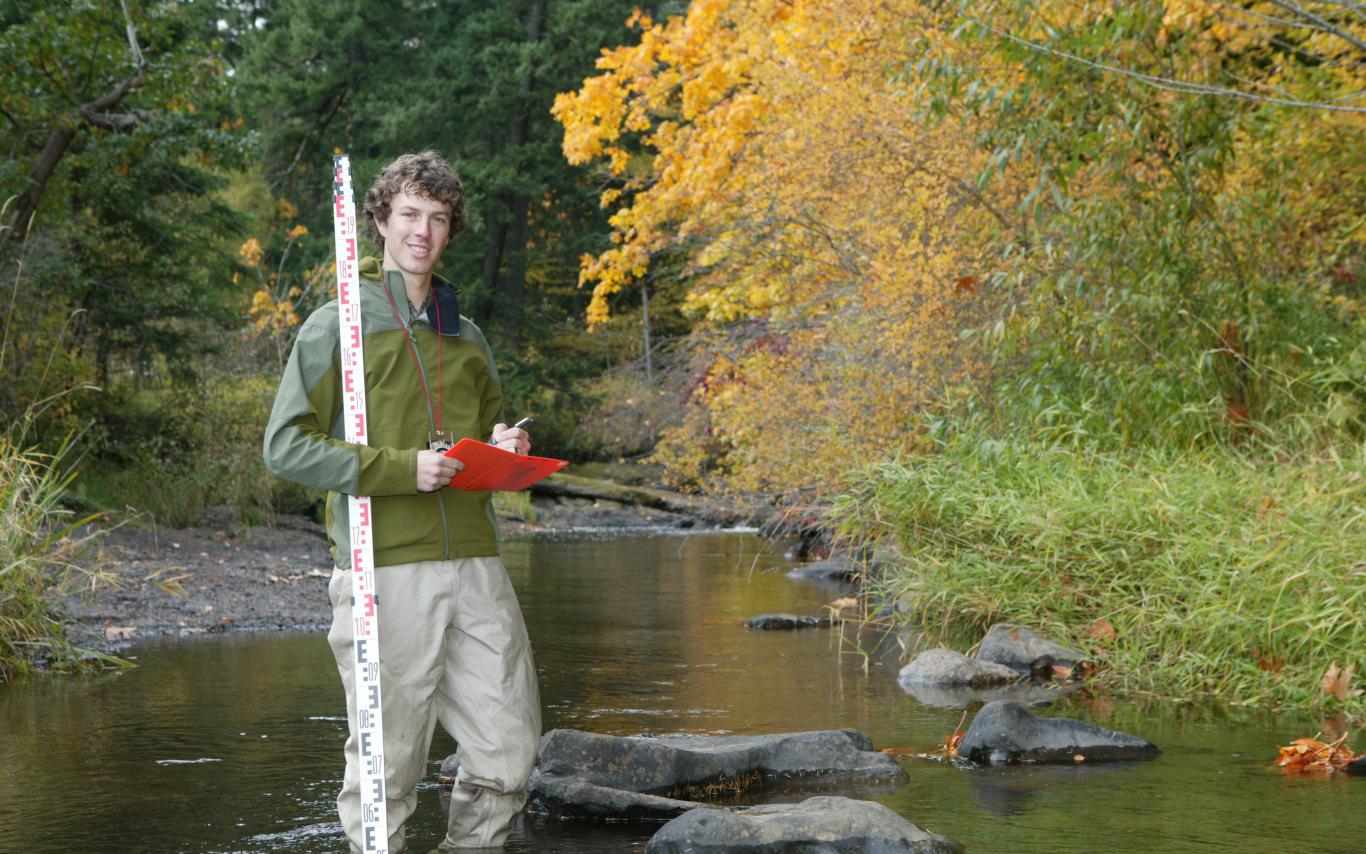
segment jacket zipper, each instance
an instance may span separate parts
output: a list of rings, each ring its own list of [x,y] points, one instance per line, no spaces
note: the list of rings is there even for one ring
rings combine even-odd
[[[450,531],[442,493],[440,489],[435,493],[438,504],[443,531],[443,552],[445,561],[451,560]],[[428,380],[420,354],[421,352],[411,328],[410,324],[400,319],[400,324],[415,353],[420,355],[416,362],[424,387],[428,387]],[[429,429],[435,430],[435,418],[431,408],[431,402],[429,396],[424,395],[424,400],[429,420]],[[392,290],[386,274],[384,285],[389,294],[389,298],[392,299]],[[407,298],[405,290],[404,295],[406,303]]]

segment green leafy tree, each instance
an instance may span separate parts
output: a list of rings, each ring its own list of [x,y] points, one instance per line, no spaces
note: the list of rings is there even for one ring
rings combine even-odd
[[[1269,436],[1296,441],[1317,430],[1359,429],[1366,398],[1362,302],[1366,182],[1358,165],[1366,155],[1366,104],[1361,100],[1366,24],[1353,4],[1328,2],[1231,4],[1193,0],[1081,6],[1060,0],[961,4],[951,39],[932,33],[919,44],[907,77],[923,76],[926,102],[934,113],[954,117],[972,129],[990,159],[978,183],[1014,196],[1009,228],[1001,229],[996,284],[1003,312],[982,336],[999,369],[978,396],[996,422],[1082,443],[1185,444]]]
[[[216,15],[209,3],[145,2],[12,2],[0,10],[0,142],[12,155],[0,169],[0,194],[10,199],[4,250],[7,270],[15,274],[7,300],[6,347],[0,365],[11,377],[1,402],[9,414],[51,391],[42,384],[55,381],[66,387],[87,379],[109,389],[116,364],[141,377],[162,364],[181,377],[190,373],[188,359],[206,320],[228,320],[235,314],[227,289],[232,270],[218,256],[219,235],[233,227],[233,217],[210,193],[218,182],[211,170],[241,163],[241,132],[231,110],[231,82],[217,54]]]
[[[633,3],[614,0],[522,0],[495,4],[472,2],[431,3],[360,0],[331,4],[305,0],[278,0],[263,9],[264,27],[243,35],[246,50],[237,75],[259,138],[264,175],[272,191],[292,204],[313,234],[330,233],[329,182],[323,173],[336,149],[352,154],[357,188],[362,191],[377,169],[399,152],[434,148],[449,158],[466,184],[471,223],[445,254],[442,272],[461,288],[462,309],[481,323],[500,326],[495,345],[514,408],[535,407],[541,440],[554,433],[553,445],[568,438],[572,414],[583,407],[571,386],[615,357],[601,351],[626,346],[639,350],[639,336],[587,338],[581,320],[589,296],[577,288],[579,256],[604,249],[605,215],[597,203],[599,176],[568,166],[560,153],[561,129],[549,113],[556,92],[575,87],[591,72],[601,48],[622,42]],[[312,241],[298,261],[303,266],[320,263],[329,251],[326,241]],[[659,322],[672,323],[667,307],[651,307]],[[559,426],[547,417],[552,407],[565,415]]]

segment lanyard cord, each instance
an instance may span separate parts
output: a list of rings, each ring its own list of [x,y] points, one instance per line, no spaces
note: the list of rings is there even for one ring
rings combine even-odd
[[[418,370],[418,375],[423,387],[429,412],[433,412],[430,392],[420,358],[416,350],[414,338],[409,325],[404,323],[398,312],[397,307],[386,279],[384,289],[394,315],[404,330],[409,346],[409,351]],[[430,296],[435,308],[437,321],[438,369],[437,402],[434,417],[436,431],[440,433],[441,403],[441,359],[442,342],[439,300],[434,293]]]

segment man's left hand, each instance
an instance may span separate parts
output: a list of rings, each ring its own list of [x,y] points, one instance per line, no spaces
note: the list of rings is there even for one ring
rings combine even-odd
[[[492,433],[492,443],[503,450],[523,455],[528,454],[531,447],[530,436],[523,428],[509,427],[503,423],[499,423],[494,426]]]

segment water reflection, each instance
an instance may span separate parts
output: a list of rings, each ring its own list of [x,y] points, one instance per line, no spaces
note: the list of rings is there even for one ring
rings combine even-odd
[[[32,681],[0,690],[0,851],[332,852],[346,850],[334,813],[345,730],[343,700],[325,637],[306,635],[248,637],[140,648],[141,667],[122,675]],[[521,541],[507,543],[505,557],[522,601],[540,670],[546,727],[571,727],[612,734],[669,733],[745,734],[853,726],[884,745],[933,751],[959,723],[962,711],[920,702],[897,685],[900,649],[894,640],[865,633],[861,652],[852,628],[771,633],[746,630],[744,620],[763,612],[811,613],[833,596],[829,587],[786,578],[782,547],[743,534]],[[932,830],[958,839],[977,852],[1240,850],[1357,851],[1366,832],[1366,780],[1290,781],[1268,766],[1277,742],[1315,731],[1317,722],[1079,697],[1060,699],[1045,713],[1078,717],[1148,737],[1165,750],[1159,760],[1134,765],[1057,768],[958,769],[950,764],[905,760],[912,783],[894,791],[843,791],[880,801]],[[531,816],[508,844],[516,852],[639,852],[653,826],[564,823]],[[440,840],[445,818],[435,768],[454,746],[439,734],[409,836],[415,851],[430,848]]]

